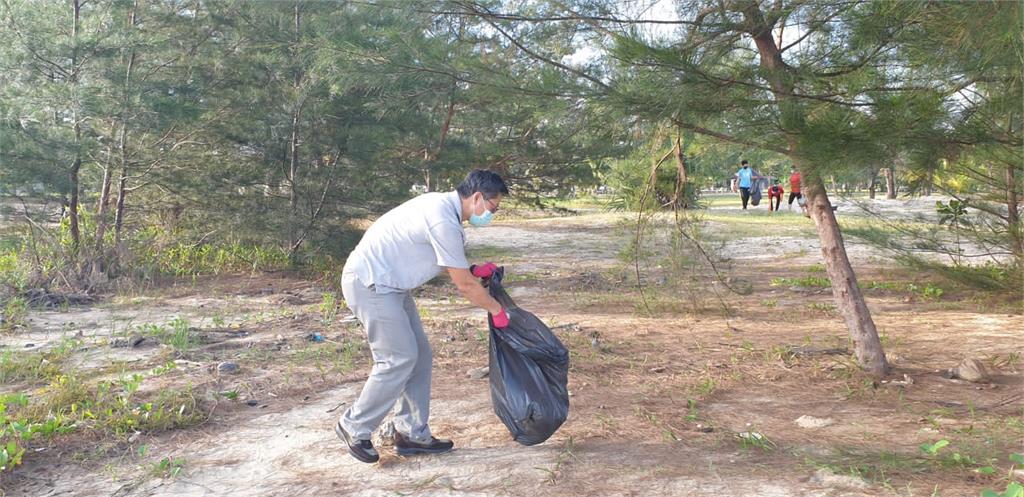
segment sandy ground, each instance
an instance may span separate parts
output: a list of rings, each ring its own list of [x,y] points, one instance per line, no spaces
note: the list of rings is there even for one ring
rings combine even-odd
[[[917,445],[946,438],[955,450],[1005,467],[1006,455],[1024,444],[1024,385],[1019,362],[1024,327],[1018,304],[951,288],[935,301],[892,289],[866,292],[895,373],[884,382],[873,382],[856,371],[847,355],[816,354],[814,350],[848,346],[841,319],[833,312],[829,289],[771,285],[772,278],[811,275],[819,261],[816,240],[796,235],[728,240],[720,250],[732,279],[750,282],[751,295],[735,296],[703,273],[651,274],[646,294],[654,314],[646,313],[620,252],[631,240],[619,214],[593,213],[582,216],[505,221],[483,230],[469,230],[470,253],[502,262],[517,277],[507,284],[518,302],[553,326],[572,352],[570,419],[547,443],[533,447],[516,446],[491,410],[487,379],[467,379],[466,370],[487,364],[484,316],[453,295],[450,284],[429,284],[416,295],[435,353],[432,425],[435,434],[456,440],[457,450],[447,455],[401,458],[384,448],[382,462],[367,466],[349,457],[330,427],[356,395],[369,368],[366,349],[358,350],[353,368],[324,370],[309,359],[318,348],[359,339],[360,330],[343,310],[325,324],[318,309],[325,287],[288,275],[244,275],[182,283],[150,294],[110,299],[92,307],[31,313],[31,328],[0,339],[6,350],[44,350],[73,335],[83,342],[69,363],[85,371],[117,366],[142,371],[171,359],[166,345],[113,349],[108,343],[148,323],[164,324],[181,317],[206,337],[200,350],[178,360],[178,370],[153,388],[188,383],[213,407],[210,419],[194,427],[162,433],[143,433],[95,443],[67,438],[55,444],[36,443],[22,467],[0,481],[6,496],[254,496],[355,495],[532,496],[536,495],[683,496],[732,495],[850,497],[886,495],[973,495],[1006,482],[959,466],[950,467],[922,455]],[[862,280],[916,281],[865,246],[848,247]],[[939,373],[965,357],[977,357],[989,364],[993,380],[982,384],[946,379]],[[174,476],[152,470],[163,457],[182,458],[182,471]],[[216,364],[225,360],[238,361],[242,371],[233,377],[216,374]],[[803,428],[795,421],[803,415],[826,421],[822,427]],[[242,391],[239,401],[217,400],[216,391]],[[750,445],[739,436],[758,432],[767,442]],[[328,343],[306,342],[309,332],[324,332]],[[42,385],[4,385],[5,392]],[[743,249],[754,244],[771,248],[753,253]],[[806,356],[787,353],[788,349],[811,350]]]

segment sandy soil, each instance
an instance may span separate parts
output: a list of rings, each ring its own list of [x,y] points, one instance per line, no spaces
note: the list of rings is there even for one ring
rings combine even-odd
[[[536,447],[516,446],[491,410],[487,380],[467,379],[466,371],[487,363],[484,316],[456,297],[449,283],[429,284],[416,294],[435,352],[432,428],[437,435],[455,439],[458,449],[448,455],[402,458],[384,448],[381,463],[367,466],[348,457],[330,426],[358,392],[368,370],[368,351],[357,348],[350,369],[313,362],[313,354],[358,341],[361,331],[342,310],[325,323],[319,308],[325,287],[289,275],[243,275],[187,282],[139,296],[111,298],[93,307],[31,313],[31,328],[0,339],[6,350],[38,350],[56,346],[64,336],[77,336],[82,344],[69,363],[83,371],[106,371],[113,363],[129,370],[144,370],[174,359],[166,345],[114,349],[109,342],[130,335],[145,323],[165,324],[179,316],[206,337],[202,346],[180,358],[177,371],[148,388],[190,384],[212,412],[207,421],[186,429],[94,441],[69,438],[34,445],[23,466],[0,482],[9,496],[227,496],[382,495],[506,496],[565,495],[782,496],[973,495],[1006,482],[974,471],[975,466],[948,466],[922,455],[917,445],[948,438],[951,449],[1006,468],[1006,456],[1024,444],[1024,383],[1019,361],[1024,330],[1019,304],[951,287],[936,301],[898,290],[867,290],[867,296],[895,372],[882,383],[860,375],[848,354],[831,355],[827,350],[848,347],[842,320],[832,309],[829,289],[771,285],[772,278],[813,275],[819,259],[815,240],[790,235],[728,241],[718,255],[731,260],[728,278],[750,283],[751,295],[730,295],[707,274],[653,270],[645,294],[653,314],[647,313],[620,252],[631,240],[616,214],[594,213],[582,216],[508,221],[470,233],[470,252],[505,264],[514,278],[508,285],[519,303],[552,325],[572,352],[570,419],[548,442]],[[850,246],[861,280],[908,282],[920,277],[890,266],[868,247]],[[984,360],[994,377],[980,385],[942,377],[940,373],[968,356]],[[165,457],[182,459],[182,471],[174,476],[152,470]],[[242,366],[238,375],[219,375],[215,366],[226,359]],[[798,426],[801,415],[826,420],[816,429]],[[228,390],[243,392],[237,401],[226,401],[215,393]],[[756,254],[738,249],[751,243],[772,248]],[[315,344],[304,339],[311,332],[322,332],[328,341]],[[36,389],[43,385],[2,385],[5,391]],[[764,443],[745,443],[742,433],[758,433]]]

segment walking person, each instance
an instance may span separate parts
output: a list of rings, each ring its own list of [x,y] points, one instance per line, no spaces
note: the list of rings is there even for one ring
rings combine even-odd
[[[751,188],[755,179],[760,179],[761,177],[754,172],[750,166],[747,160],[741,160],[741,167],[734,176],[741,195],[742,209],[746,211],[751,195]]]
[[[801,184],[801,175],[795,166],[791,166],[791,174],[789,178],[790,186],[790,194],[788,200],[788,209],[792,211],[792,205],[794,200],[797,200],[798,206],[802,209],[805,207],[802,201]]]
[[[336,423],[335,432],[348,446],[349,453],[360,462],[373,463],[380,459],[371,441],[371,434],[394,408],[395,448],[399,455],[448,452],[454,447],[453,441],[434,438],[428,425],[432,369],[432,352],[411,292],[445,269],[461,294],[471,302],[489,312],[496,328],[506,328],[509,323],[508,313],[487,291],[476,278],[488,278],[498,267],[492,263],[471,266],[466,259],[464,221],[481,228],[491,221],[508,189],[499,174],[476,169],[452,192],[422,194],[396,207],[379,218],[366,232],[345,263],[342,278],[342,290],[346,302],[365,329],[374,364],[358,398]]]

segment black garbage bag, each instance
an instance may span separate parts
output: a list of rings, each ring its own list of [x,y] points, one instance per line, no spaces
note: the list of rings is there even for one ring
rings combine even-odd
[[[506,328],[497,331],[490,316],[489,374],[492,403],[496,414],[511,433],[516,442],[528,446],[545,442],[562,424],[568,415],[569,403],[567,386],[569,363],[568,350],[545,324],[532,314],[518,307],[502,287],[504,268],[500,268],[488,281],[489,292],[508,312],[511,324]]]
[[[754,206],[758,206],[762,198],[762,179],[754,179],[750,193],[750,203]]]

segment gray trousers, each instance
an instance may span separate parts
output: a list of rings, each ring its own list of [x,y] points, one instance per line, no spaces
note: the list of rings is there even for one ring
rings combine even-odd
[[[340,418],[341,426],[356,439],[370,439],[372,433],[393,408],[395,429],[415,442],[427,442],[432,437],[428,425],[432,368],[432,352],[411,293],[377,293],[372,287],[368,288],[353,273],[345,272],[342,277],[342,291],[347,304],[362,324],[367,336],[374,363],[370,374],[357,400]]]

